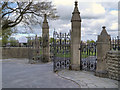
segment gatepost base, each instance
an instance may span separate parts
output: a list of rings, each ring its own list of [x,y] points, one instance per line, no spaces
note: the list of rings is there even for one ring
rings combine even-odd
[[[71,65],[70,68],[70,70],[80,71],[80,65]]]
[[[106,78],[108,78],[108,72],[106,71],[96,71],[95,74],[95,76]]]

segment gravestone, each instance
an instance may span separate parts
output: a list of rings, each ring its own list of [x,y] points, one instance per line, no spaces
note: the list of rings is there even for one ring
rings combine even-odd
[[[106,61],[107,63],[106,59],[107,55],[106,57],[107,51],[111,50],[110,49],[111,38],[109,34],[108,36],[107,30],[106,32],[105,26],[102,27],[103,29],[100,35],[98,35],[97,46],[97,66],[95,75],[98,76],[103,77],[107,77],[107,66],[106,68],[107,64]]]
[[[47,20],[47,15],[45,13],[44,18],[44,19],[42,27],[42,53],[43,53],[42,57],[42,61],[45,62],[49,62],[50,60],[50,53],[49,40],[49,26]]]
[[[74,70],[80,70],[80,52],[79,47],[80,49],[81,35],[81,20],[80,13],[78,9],[78,3],[79,2],[75,1],[75,6],[74,10],[72,14],[71,25],[71,69]]]

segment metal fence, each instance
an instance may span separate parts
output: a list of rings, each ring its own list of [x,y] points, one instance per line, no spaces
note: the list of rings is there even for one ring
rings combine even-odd
[[[55,31],[54,30],[53,36],[54,40],[53,41],[53,66],[54,72],[64,69],[69,69],[70,63],[70,44],[71,46],[70,42],[71,38],[70,35],[71,37],[70,33],[58,33]]]
[[[116,50],[120,51],[120,37],[118,36],[114,38],[112,38],[111,43],[111,50]]]
[[[81,67],[79,67],[83,70],[90,71],[95,71],[96,69],[96,62],[97,64],[96,60],[97,60],[96,54],[97,56],[96,49],[96,42],[92,43],[87,44],[89,43],[85,43],[81,42],[81,51],[80,49],[81,53],[80,56],[81,54]]]

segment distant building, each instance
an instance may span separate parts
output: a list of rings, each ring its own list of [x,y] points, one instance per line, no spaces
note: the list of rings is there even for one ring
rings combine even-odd
[[[27,46],[27,39],[24,35],[24,37],[21,37],[17,40],[19,41],[19,45],[20,47],[24,47]]]

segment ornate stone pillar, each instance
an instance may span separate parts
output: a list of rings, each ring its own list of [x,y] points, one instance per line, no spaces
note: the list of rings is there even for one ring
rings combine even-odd
[[[78,9],[78,3],[79,2],[75,1],[75,6],[74,10],[72,14],[71,25],[71,31],[72,29],[71,34],[71,69],[74,70],[80,70],[80,52],[79,47],[80,49],[81,35],[81,20],[80,13]]]
[[[105,77],[107,77],[107,68],[106,65],[107,67],[106,61],[107,63],[106,59],[106,55],[107,53],[110,49],[111,38],[109,34],[108,36],[107,30],[106,32],[105,26],[102,27],[103,29],[100,35],[98,35],[97,46],[97,64],[96,73],[94,73],[98,76]]]
[[[45,62],[49,62],[50,60],[50,54],[49,41],[49,24],[48,26],[47,17],[45,13],[44,18],[44,19],[42,27],[42,46],[43,60],[41,61]]]
[[[34,57],[35,55],[35,60],[40,60],[39,55],[40,57],[40,43],[38,38],[36,34],[34,44],[35,53]]]

